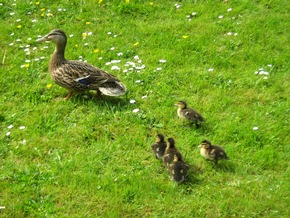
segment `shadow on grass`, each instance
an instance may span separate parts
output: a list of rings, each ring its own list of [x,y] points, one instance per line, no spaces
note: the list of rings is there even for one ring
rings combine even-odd
[[[204,123],[202,124],[198,127],[197,127],[193,124],[188,123],[184,123],[183,122],[182,127],[186,129],[191,129],[191,130],[203,135],[205,135],[212,132],[213,130],[211,126],[212,125],[207,124],[209,123]]]
[[[96,94],[92,92],[88,92],[84,94],[84,93],[75,94],[67,101],[71,101],[76,104],[81,105],[94,102],[97,105],[104,106],[112,108],[113,107],[123,108],[128,105],[127,96],[124,98],[116,96],[107,96],[103,95],[100,97]]]
[[[201,184],[202,182],[202,180],[198,178],[198,175],[190,174],[189,174],[186,179],[184,183],[186,186],[197,186]]]
[[[186,179],[182,184],[187,187],[186,190],[190,192],[187,194],[190,194],[192,190],[192,187],[200,185],[202,182],[203,181],[199,179],[199,175],[203,173],[201,169],[201,168],[197,167],[199,166],[193,165],[189,165],[188,175],[187,175]]]
[[[213,164],[213,169],[217,170],[215,171],[220,171],[234,173],[235,171],[235,165],[230,161],[232,160],[227,160],[229,161],[220,161],[218,164],[214,165]]]
[[[204,172],[205,169],[203,169],[198,166],[190,166],[190,171],[189,169],[188,175],[185,181],[181,184],[186,195],[187,194],[193,194],[195,189],[199,187],[204,181],[205,180],[200,178],[200,177]],[[215,165],[209,161],[210,163],[208,164],[213,164],[209,167],[211,168],[213,174],[215,174],[215,172],[221,172],[219,171],[233,173],[235,172],[235,168],[234,164],[228,161],[220,162],[219,164]]]
[[[205,158],[206,163],[207,161],[208,168],[210,168],[214,171],[225,172],[234,173],[235,171],[235,165],[230,161],[232,160],[221,160],[216,164],[214,164],[214,162],[210,160],[206,160]]]
[[[212,132],[213,132],[212,126],[208,123],[203,123],[200,127],[196,129],[197,132],[203,135],[206,135]]]

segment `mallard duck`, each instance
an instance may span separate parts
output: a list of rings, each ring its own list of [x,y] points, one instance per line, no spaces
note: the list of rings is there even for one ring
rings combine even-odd
[[[222,159],[226,159],[227,160],[228,158],[226,154],[226,153],[222,147],[216,145],[212,145],[210,141],[204,139],[198,147],[200,148],[200,152],[201,156],[202,156],[208,160],[210,160],[217,164],[218,160]]]
[[[177,150],[175,146],[175,142],[173,138],[168,138],[167,146],[165,150],[163,158],[163,162],[165,167],[169,167],[169,166],[172,162],[174,159],[174,155],[178,157],[178,159],[182,160],[182,154]]]
[[[156,142],[150,146],[152,147],[151,148],[154,153],[156,158],[158,159],[162,159],[163,158],[166,147],[167,146],[165,141],[164,140],[164,135],[162,134],[158,134],[156,138]]]
[[[172,180],[178,183],[180,183],[184,181],[186,177],[188,169],[189,169],[188,165],[184,162],[182,160],[178,155],[174,154],[174,158],[172,162],[171,164],[170,162],[168,169]]]
[[[180,101],[176,104],[174,105],[178,106],[177,112],[178,116],[186,120],[187,120],[193,124],[194,123],[198,129],[199,126],[201,122],[202,124],[205,121],[203,117],[196,111],[192,109],[187,107],[187,103],[184,101]]]
[[[116,96],[124,94],[126,92],[126,88],[124,84],[118,79],[114,76],[105,71],[84,62],[72,60],[67,60],[64,55],[67,41],[67,37],[64,31],[56,29],[41,38],[37,40],[37,42],[50,41],[54,42],[56,45],[54,52],[50,60],[49,69],[51,76],[55,83],[70,91],[66,98],[67,99],[71,97],[73,93],[82,92],[88,90],[97,90],[99,95],[102,93],[109,96]]]

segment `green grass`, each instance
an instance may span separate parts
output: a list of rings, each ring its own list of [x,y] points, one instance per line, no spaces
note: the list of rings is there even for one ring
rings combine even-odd
[[[235,1],[145,1],[103,1],[99,6],[98,1],[40,1],[18,1],[2,1],[0,8],[1,19],[0,50],[1,61],[0,98],[0,206],[5,206],[0,212],[0,217],[289,217],[290,176],[289,111],[289,8],[287,0]],[[128,88],[127,94],[120,97],[105,97],[100,101],[91,93],[75,95],[68,101],[63,101],[67,91],[53,83],[48,72],[48,62],[54,48],[54,44],[39,44],[35,42],[39,35],[43,35],[56,28],[61,28],[69,35],[66,53],[68,59],[81,59],[112,73],[122,80]],[[172,182],[162,164],[153,157],[150,147],[158,133],[175,138],[177,146],[191,166],[188,181],[179,185]],[[174,104],[179,100],[186,100],[190,106],[198,110],[206,119],[205,125],[199,129],[184,127],[182,121],[178,119]],[[197,146],[204,138],[223,146],[230,158],[228,162],[222,162],[215,168],[200,156]],[[145,69],[124,72],[126,62],[135,62],[138,66],[145,65]],[[262,68],[270,75],[258,75],[254,73]],[[110,60],[122,60],[116,64],[106,65]],[[121,71],[110,71],[113,65],[119,66]],[[197,13],[190,21],[186,16],[193,12]],[[138,54],[142,64],[133,59]],[[93,32],[84,39],[82,33]],[[132,99],[136,100],[136,104],[129,104]],[[131,112],[138,107],[139,113]],[[182,7],[176,9],[176,2]],[[162,58],[167,63],[159,63]]]

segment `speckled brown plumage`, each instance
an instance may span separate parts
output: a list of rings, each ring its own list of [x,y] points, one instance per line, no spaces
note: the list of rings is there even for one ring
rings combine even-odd
[[[54,52],[50,60],[49,66],[49,70],[52,78],[55,83],[66,89],[70,91],[69,95],[71,96],[73,92],[83,92],[89,90],[96,90],[106,95],[113,96],[117,96],[125,93],[126,89],[125,85],[118,79],[114,76],[102,70],[87,63],[79,61],[69,60],[65,59],[65,56],[64,56],[67,39],[66,34],[61,30],[56,29],[52,31],[43,37],[37,40],[38,42],[47,41],[53,41],[56,45]]]
[[[199,125],[205,121],[203,117],[196,111],[193,109],[187,107],[187,103],[184,101],[180,101],[176,104],[174,105],[178,106],[177,113],[179,117],[189,121],[190,123],[195,124],[198,129]]]
[[[187,172],[189,168],[187,164],[184,162],[182,160],[178,155],[174,155],[174,157],[173,161],[169,164],[168,169],[170,175],[172,180],[178,183],[182,183],[185,179],[187,175]]]
[[[162,159],[164,155],[165,150],[167,145],[165,141],[164,140],[164,135],[160,134],[158,134],[156,138],[156,142],[155,143],[151,145],[151,148],[154,154],[157,159]]]
[[[172,162],[174,160],[174,156],[177,156],[178,159],[182,160],[182,154],[177,150],[175,146],[175,142],[173,138],[168,138],[167,146],[165,150],[163,158],[163,162],[165,167],[169,167],[169,166]]]
[[[212,145],[210,141],[204,139],[198,147],[200,148],[200,153],[205,159],[213,161],[216,165],[220,159],[228,159],[228,157],[226,153],[223,148],[217,145]]]

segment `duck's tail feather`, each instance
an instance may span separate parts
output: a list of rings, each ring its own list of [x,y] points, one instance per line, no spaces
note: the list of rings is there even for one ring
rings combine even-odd
[[[118,96],[124,94],[126,91],[127,90],[125,85],[122,83],[118,81],[115,81],[113,84],[115,85],[112,85],[112,83],[108,83],[104,84],[101,88],[100,86],[99,89],[104,95],[111,96]]]

